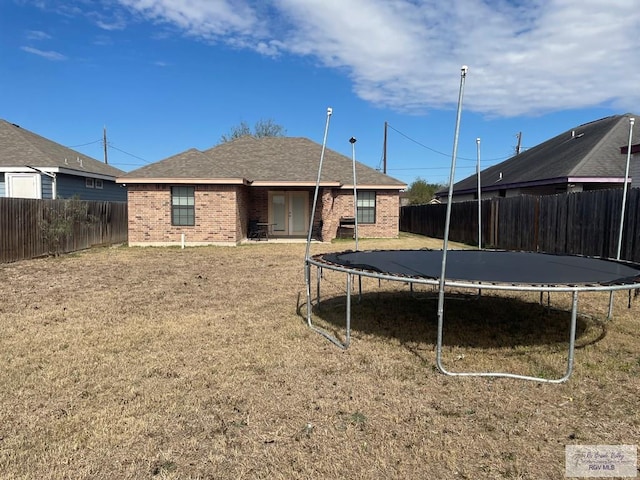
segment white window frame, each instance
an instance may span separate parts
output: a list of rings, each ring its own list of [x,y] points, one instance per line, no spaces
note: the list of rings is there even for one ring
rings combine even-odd
[[[15,177],[35,177],[36,183],[37,194],[35,198],[42,199],[42,192],[41,175],[38,173],[14,173],[6,172],[5,175],[5,193],[7,197],[13,197],[12,186],[12,179]]]
[[[95,179],[95,188],[98,189],[103,189],[103,180],[101,179]]]

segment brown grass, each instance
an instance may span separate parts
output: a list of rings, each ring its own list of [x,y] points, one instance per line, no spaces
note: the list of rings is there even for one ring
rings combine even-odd
[[[409,295],[406,285],[365,280],[362,302],[354,301],[352,346],[344,352],[308,328],[297,310],[304,309],[303,245],[264,243],[231,248],[156,249],[112,248],[0,266],[0,475],[3,479],[116,478],[286,479],[461,478],[557,479],[563,477],[566,444],[638,444],[640,378],[640,324],[637,305],[626,309],[627,293],[616,294],[615,320],[607,324],[581,317],[575,373],[567,384],[551,385],[507,379],[451,378],[434,371],[436,303],[426,288]],[[480,300],[450,299],[446,303],[445,364],[452,370],[484,368],[550,376],[562,375],[569,316],[539,307],[537,295],[517,294],[494,295],[486,291]],[[314,322],[342,336],[344,327],[344,277],[328,271],[322,284],[323,308],[314,310]],[[360,248],[440,248],[441,242],[406,235],[395,241],[362,240]],[[607,294],[580,295],[580,311],[602,317],[606,312]],[[351,241],[312,246],[313,253],[354,247]],[[567,308],[571,299],[559,294],[551,296],[552,305]]]

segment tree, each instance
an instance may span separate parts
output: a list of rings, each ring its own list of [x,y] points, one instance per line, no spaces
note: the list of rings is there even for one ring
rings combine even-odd
[[[255,123],[253,132],[246,121],[241,121],[237,126],[232,127],[228,133],[221,136],[219,143],[224,143],[248,135],[256,138],[271,137],[280,137],[286,135],[286,129],[282,126],[276,123],[271,119],[260,119]]]
[[[430,184],[418,177],[415,181],[411,183],[407,191],[410,205],[428,204],[434,197],[436,192],[444,187],[444,185],[438,184]]]
[[[89,226],[97,221],[96,217],[90,214],[88,203],[80,200],[77,195],[72,198],[55,200],[45,205],[43,212],[43,217],[40,222],[41,235],[50,255],[59,256],[64,250],[64,243],[73,235],[74,229]]]

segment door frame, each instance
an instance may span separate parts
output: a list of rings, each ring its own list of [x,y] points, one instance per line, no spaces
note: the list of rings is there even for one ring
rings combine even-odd
[[[268,193],[268,221],[274,227],[271,233],[275,236],[290,237],[302,237],[308,235],[309,213],[309,191],[305,190],[270,190]],[[304,231],[297,231],[293,230],[294,224],[291,220],[293,213],[293,197],[304,197],[304,220],[303,218]],[[285,220],[284,230],[275,230],[275,226],[276,222],[274,217],[273,204],[273,197],[277,195],[283,195],[285,200],[284,204],[285,206]]]

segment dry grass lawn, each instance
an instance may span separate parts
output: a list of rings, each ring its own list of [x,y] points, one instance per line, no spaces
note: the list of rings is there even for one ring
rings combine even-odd
[[[305,312],[304,244],[286,245],[266,242],[232,248],[104,248],[67,256],[0,265],[0,477],[4,479],[424,479],[556,479],[564,477],[565,444],[637,444],[640,430],[640,304],[627,309],[627,292],[616,294],[615,320],[606,324],[596,318],[605,316],[608,294],[580,295],[580,310],[595,317],[580,317],[576,369],[568,384],[554,385],[505,379],[447,377],[435,371],[436,301],[427,289],[411,292],[401,283],[365,281],[362,301],[353,303],[352,346],[344,352],[308,328],[299,311]],[[484,293],[481,299],[451,299],[446,303],[445,363],[452,370],[484,368],[547,376],[563,375],[569,314],[540,307],[538,295]],[[322,284],[323,305],[314,311],[314,322],[341,336],[344,329],[344,275],[327,271]],[[361,240],[361,248],[441,248],[441,242],[413,236],[390,241]],[[312,245],[312,253],[353,248],[353,242]],[[551,305],[567,309],[571,298],[552,294]]]

